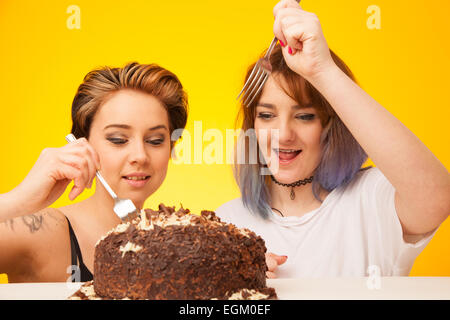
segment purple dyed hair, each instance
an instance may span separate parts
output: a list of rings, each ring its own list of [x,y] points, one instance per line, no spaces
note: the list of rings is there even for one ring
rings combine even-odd
[[[285,81],[283,88],[290,97],[301,105],[312,103],[317,112],[324,130],[321,139],[322,156],[319,164],[314,173],[312,187],[315,198],[321,201],[319,194],[320,188],[330,191],[350,182],[368,158],[365,152],[347,128],[321,93],[302,77],[291,70],[285,62],[282,53],[281,48],[278,44],[271,55],[272,73],[282,76]],[[240,163],[235,160],[234,175],[241,192],[242,200],[245,206],[254,214],[267,218],[271,210],[270,204],[270,194],[267,186],[270,182],[270,177],[261,175],[260,170],[261,164]],[[260,92],[249,107],[241,106],[236,122],[242,120],[241,131],[246,133],[248,129],[253,129],[256,115],[256,106],[261,94]],[[354,81],[356,82],[354,75],[348,67],[334,52],[330,50],[333,59],[337,66]],[[240,139],[235,148],[243,147],[238,143],[245,143],[244,147],[248,155],[249,150],[245,139]],[[246,80],[249,76],[254,64],[247,69]]]

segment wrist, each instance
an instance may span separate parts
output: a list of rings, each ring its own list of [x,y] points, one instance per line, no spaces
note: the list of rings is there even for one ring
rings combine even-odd
[[[19,200],[18,194],[18,190],[14,189],[9,192],[4,194],[0,194],[0,204],[1,208],[0,213],[0,220],[4,220],[13,218],[24,214],[22,213],[23,209]]]
[[[7,215],[11,217],[16,217],[28,214],[30,213],[30,210],[34,210],[33,205],[28,202],[26,203],[24,200],[24,194],[28,194],[28,191],[24,190],[20,183],[16,188],[13,189],[5,195],[5,201],[7,205],[5,206],[8,210]]]
[[[328,67],[324,68],[320,71],[316,72],[315,74],[308,77],[305,79],[312,85],[320,92],[331,86],[336,86],[337,82],[342,80],[342,76],[346,76],[346,74],[334,63]]]

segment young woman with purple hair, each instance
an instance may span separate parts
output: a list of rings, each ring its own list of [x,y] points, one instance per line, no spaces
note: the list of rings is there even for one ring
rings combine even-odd
[[[268,277],[284,277],[366,276],[369,270],[378,270],[380,276],[399,276],[408,275],[415,259],[431,239],[438,227],[450,214],[450,176],[447,170],[415,135],[357,85],[351,72],[342,60],[328,48],[318,19],[314,14],[304,11],[294,0],[283,0],[274,7],[274,32],[280,43],[270,57],[273,70],[263,89],[250,105],[241,107],[242,129],[248,139],[256,139],[260,156],[258,163],[235,163],[235,176],[241,191],[241,198],[235,199],[218,208],[217,213],[223,220],[253,230],[265,240],[267,248]],[[362,168],[369,155],[376,167]],[[244,146],[247,159],[251,158],[249,146]],[[278,138],[271,134],[275,128]],[[253,65],[247,71],[248,78]],[[269,175],[262,174],[268,169]]]

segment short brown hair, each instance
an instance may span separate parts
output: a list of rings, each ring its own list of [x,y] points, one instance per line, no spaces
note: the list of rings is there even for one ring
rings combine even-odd
[[[151,95],[157,98],[165,107],[168,113],[170,134],[177,129],[184,129],[186,125],[188,112],[188,104],[187,95],[181,83],[175,74],[155,64],[140,64],[136,62],[132,62],[121,68],[115,68],[105,67],[91,71],[86,76],[77,91],[72,104],[72,121],[73,123],[71,132],[78,138],[84,137],[89,138],[90,128],[94,117],[99,108],[108,98],[112,94],[122,89],[131,89],[140,91]]]

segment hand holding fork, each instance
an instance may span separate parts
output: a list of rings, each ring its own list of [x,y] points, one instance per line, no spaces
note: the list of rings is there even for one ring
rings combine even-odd
[[[238,100],[241,96],[241,101],[245,106],[249,106],[262,89],[265,83],[270,75],[272,71],[272,67],[270,61],[270,56],[274,48],[278,41],[277,37],[275,36],[272,41],[265,55],[257,61],[242,89],[237,98]],[[287,5],[282,1],[274,7]],[[297,0],[296,3],[298,4],[301,0]]]
[[[270,63],[270,56],[278,40],[283,48],[283,56],[288,66],[295,72],[309,81],[313,83],[317,76],[323,74],[336,66],[333,60],[322,30],[319,20],[314,13],[306,12],[299,6],[298,1],[290,0],[282,0],[274,8],[274,31],[275,37],[272,41],[266,53],[255,65],[238,97],[244,105],[248,107],[255,99],[261,91],[272,71],[272,67]]]

